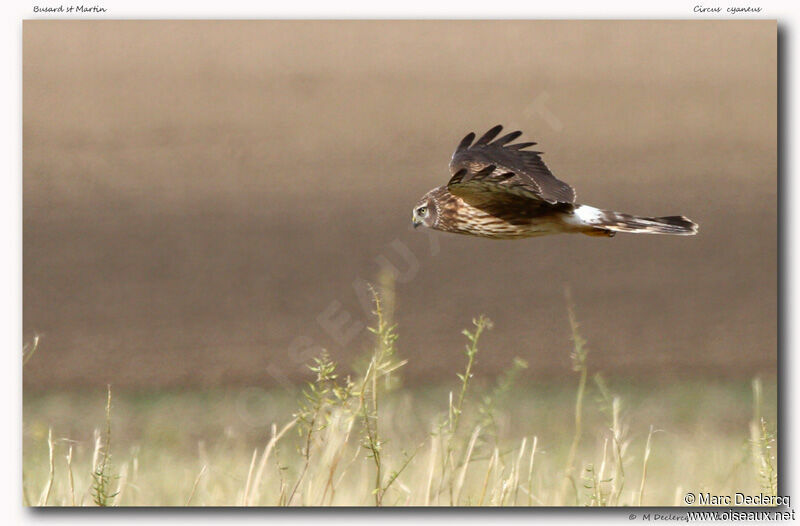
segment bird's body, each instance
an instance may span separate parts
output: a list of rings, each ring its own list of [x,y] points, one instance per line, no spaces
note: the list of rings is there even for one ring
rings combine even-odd
[[[566,209],[562,214],[548,207],[537,206],[533,205],[512,209],[513,213],[507,213],[500,207],[487,209],[473,206],[460,197],[451,194],[445,185],[431,191],[428,196],[437,208],[436,213],[451,217],[452,221],[448,223],[448,232],[500,239],[509,239],[524,238],[558,233],[566,229],[569,216]]]
[[[575,192],[570,186],[554,177],[542,160],[539,152],[524,150],[536,143],[523,143],[507,145],[519,136],[522,132],[513,132],[493,141],[503,128],[496,125],[473,144],[475,136],[472,132],[462,140],[454,153],[450,164],[451,178],[447,185],[437,187],[425,194],[414,208],[412,220],[415,226],[424,226],[443,231],[496,239],[515,239],[563,233],[581,233],[593,236],[612,237],[618,232],[694,235],[698,226],[683,216],[645,217],[604,210],[590,206],[575,203]]]

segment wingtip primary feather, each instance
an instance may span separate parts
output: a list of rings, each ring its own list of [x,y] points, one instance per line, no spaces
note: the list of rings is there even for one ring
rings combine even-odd
[[[511,142],[523,134],[518,130],[507,134],[500,138],[496,140],[491,144],[494,146],[503,146],[506,144]]]
[[[489,130],[482,136],[478,140],[475,144],[475,146],[479,145],[483,145],[487,144],[499,134],[502,130],[503,126],[498,124]]]
[[[522,150],[531,146],[533,146],[537,144],[536,142],[522,142],[524,143],[519,143],[510,145],[505,147],[506,149],[513,150]],[[533,153],[542,153],[540,152],[530,152]]]
[[[461,141],[457,147],[456,152],[469,148],[472,143],[475,137],[475,133],[471,132],[465,136]]]
[[[455,173],[448,182],[448,185],[451,185],[461,183],[465,175],[467,175],[468,171],[466,168],[462,168],[462,169]]]
[[[493,165],[488,165],[478,171],[473,175],[472,179],[478,179],[489,176],[495,171],[497,165],[491,164]]]

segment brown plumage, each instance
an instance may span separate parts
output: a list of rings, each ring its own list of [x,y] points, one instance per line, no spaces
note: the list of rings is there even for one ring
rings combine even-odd
[[[576,195],[574,189],[554,176],[542,160],[540,152],[526,149],[536,144],[532,142],[510,144],[522,134],[519,130],[495,139],[503,128],[498,124],[473,143],[476,134],[470,133],[460,143],[453,154],[450,164],[451,179],[446,185],[435,188],[424,195],[414,208],[412,215],[413,224],[443,231],[499,239],[513,239],[561,233],[581,233],[594,236],[612,237],[617,232],[695,235],[699,226],[683,216],[653,217],[634,216],[575,203]]]

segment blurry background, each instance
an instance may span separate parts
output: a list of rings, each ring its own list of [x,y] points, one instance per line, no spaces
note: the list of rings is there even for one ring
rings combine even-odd
[[[401,356],[410,360],[403,375],[409,384],[453,378],[463,353],[462,328],[481,312],[494,320],[496,328],[486,335],[477,369],[484,376],[506,369],[515,355],[528,360],[531,380],[570,375],[568,322],[563,290],[569,285],[594,367],[628,379],[741,378],[776,372],[777,318],[777,87],[776,22],[556,22],[534,21],[385,22],[25,21],[23,33],[24,151],[24,336],[43,335],[41,348],[23,372],[26,393],[59,387],[163,388],[220,385],[269,385],[308,377],[303,365],[319,346],[349,365],[368,345],[363,285],[388,263],[400,271],[396,290]],[[411,208],[422,194],[446,181],[451,150],[468,131],[481,133],[499,122],[537,142],[554,174],[576,187],[579,202],[632,213],[654,215],[684,214],[701,224],[695,238],[621,235],[611,240],[565,235],[509,243],[410,230]]]

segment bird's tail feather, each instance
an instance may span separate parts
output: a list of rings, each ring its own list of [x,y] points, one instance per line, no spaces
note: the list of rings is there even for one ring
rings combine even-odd
[[[646,217],[599,209],[582,205],[576,208],[575,213],[588,225],[607,232],[611,235],[615,232],[654,234],[689,235],[695,235],[698,231],[698,225],[684,216]]]

